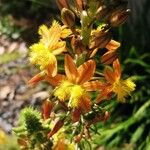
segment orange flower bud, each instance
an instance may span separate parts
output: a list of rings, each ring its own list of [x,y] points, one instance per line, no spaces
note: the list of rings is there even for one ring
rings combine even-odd
[[[79,11],[82,11],[83,9],[83,0],[75,0],[76,6]]]
[[[42,108],[42,115],[43,119],[48,119],[50,116],[52,109],[54,106],[54,105],[51,101],[47,100],[43,103]]]
[[[72,113],[72,119],[73,123],[78,122],[80,119],[81,114],[81,110],[79,109],[74,109]]]
[[[57,133],[58,130],[62,127],[64,123],[64,119],[60,119],[62,120],[58,120],[55,125],[53,129],[48,133],[48,138],[52,137],[55,133]]]
[[[129,10],[131,9],[124,10],[120,9],[122,10],[118,10],[118,12],[116,12],[112,13],[112,14],[109,20],[111,26],[115,27],[121,25],[126,22],[129,16],[131,11]]]
[[[68,4],[68,0],[56,0],[56,2],[58,6],[58,7],[61,11],[63,8],[68,8],[69,7]]]
[[[110,116],[109,112],[107,110],[104,115],[104,119],[102,120],[107,121]]]
[[[74,13],[70,10],[66,8],[64,8],[61,10],[61,14],[62,22],[69,27],[72,27],[75,23],[75,17]]]

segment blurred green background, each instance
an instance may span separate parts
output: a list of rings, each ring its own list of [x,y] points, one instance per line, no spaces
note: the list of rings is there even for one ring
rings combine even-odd
[[[150,79],[150,16],[150,0],[129,0],[129,8],[131,9],[132,13],[127,23],[119,28],[111,30],[115,39],[122,43],[120,50],[120,57],[125,77],[130,76],[135,80],[137,86],[136,90],[125,104],[121,104],[114,101],[107,106],[111,111],[111,116],[109,121],[103,125],[99,124],[98,135],[95,136],[93,142],[99,150],[121,150],[150,150]],[[31,71],[31,66],[27,65],[28,45],[29,45],[37,40],[37,30],[39,25],[43,23],[49,24],[54,19],[59,19],[59,11],[56,6],[55,1],[51,0],[26,0],[22,1],[14,0],[1,0],[0,3],[0,70],[0,89],[1,87],[0,108],[4,105],[3,101],[13,101],[10,97],[11,91],[8,92],[9,87],[2,90],[3,85],[10,83],[1,81],[4,80],[12,82],[12,76],[17,80],[16,74],[21,73],[15,68],[20,68],[24,70],[23,74],[29,79],[33,73],[29,74],[25,73],[29,71],[29,67]],[[0,115],[2,116],[0,120],[0,127],[4,130],[2,121],[8,119],[3,117],[6,110],[1,108]],[[8,141],[7,145],[9,145],[7,149],[17,149],[14,145],[10,146]],[[41,90],[46,91],[45,86],[36,90],[36,94]],[[26,81],[23,77],[21,81],[24,88]],[[12,69],[11,63],[15,63],[15,67]],[[24,52],[21,47],[24,42]],[[20,108],[25,106],[26,102],[24,102]],[[26,101],[30,95],[25,97],[25,101]],[[39,99],[43,99],[43,95],[39,98]],[[18,44],[15,48],[14,43]],[[31,92],[31,96],[35,91]],[[11,132],[8,128],[7,132]],[[0,150],[3,149],[0,145]],[[15,88],[14,93],[17,92]],[[27,89],[23,91],[26,93]],[[18,98],[14,97],[13,100]],[[32,104],[36,106],[36,103]],[[10,117],[12,117],[11,113]]]

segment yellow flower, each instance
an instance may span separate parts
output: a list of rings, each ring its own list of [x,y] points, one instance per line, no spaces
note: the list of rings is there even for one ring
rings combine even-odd
[[[113,68],[114,70],[109,69],[111,68],[106,68],[104,73],[105,77],[105,78],[107,81],[107,83],[103,85],[103,88],[101,88],[101,92],[98,98],[97,99],[97,103],[98,103],[104,98],[110,98],[108,97],[112,94],[110,93],[115,93],[117,96],[118,101],[124,102],[126,97],[131,94],[131,92],[135,90],[135,86],[136,86],[134,82],[129,78],[125,80],[121,79],[121,69],[120,64],[118,59],[113,62]]]
[[[39,65],[41,70],[45,70],[50,76],[54,77],[57,73],[57,62],[56,55],[58,55],[66,51],[66,43],[60,39],[62,38],[60,37],[65,38],[71,34],[70,30],[67,30],[66,27],[62,26],[62,27],[58,24],[59,23],[55,21],[51,24],[53,25],[49,28],[47,26],[43,25],[40,27],[38,32],[41,37],[40,42],[32,45],[30,48],[31,49],[30,58],[31,63],[38,65]]]
[[[68,106],[72,108],[79,108],[84,111],[89,111],[90,109],[91,104],[90,97],[88,94],[88,91],[93,91],[98,89],[99,83],[96,81],[88,81],[91,80],[94,74],[96,65],[94,61],[92,60],[90,60],[81,65],[77,68],[74,63],[72,58],[68,55],[65,55],[65,70],[66,76],[56,88],[55,87],[54,93],[55,97],[57,97],[61,100],[59,101],[64,101],[69,100]]]

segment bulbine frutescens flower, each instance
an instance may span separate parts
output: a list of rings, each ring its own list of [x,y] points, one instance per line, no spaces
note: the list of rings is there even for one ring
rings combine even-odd
[[[85,111],[89,111],[91,106],[90,96],[88,93],[88,91],[95,91],[99,88],[100,84],[97,80],[95,81],[89,81],[91,80],[93,76],[95,71],[96,65],[94,60],[89,60],[78,67],[77,68],[75,64],[73,61],[72,57],[69,55],[65,55],[65,70],[66,76],[63,77],[61,82],[60,80],[58,85],[54,90],[54,96],[58,97],[59,100],[64,102],[68,100],[68,107],[75,108],[81,108],[81,110]],[[50,79],[49,81],[51,82]]]
[[[103,88],[101,88],[101,92],[99,93],[101,93],[98,98],[97,101],[98,102],[100,102],[103,98],[107,99],[110,94],[111,96],[111,93],[115,93],[117,96],[117,100],[123,102],[124,102],[126,97],[129,95],[130,95],[131,92],[135,90],[135,86],[136,86],[133,81],[129,78],[125,80],[124,81],[121,77],[121,67],[118,59],[113,62],[113,71],[112,69],[107,67],[104,71],[104,75],[106,80],[106,83],[105,83]]]
[[[54,21],[52,24],[52,25],[49,29],[47,26],[43,25],[39,28],[39,32],[38,32],[41,37],[39,42],[34,44],[31,46],[30,47],[31,52],[30,53],[30,59],[31,63],[32,63],[39,66],[41,71],[45,70],[45,73],[50,74],[48,75],[55,76],[57,73],[57,62],[56,55],[58,55],[62,53],[67,51],[66,48],[66,42],[61,39],[65,38],[71,34],[71,31],[64,26],[61,26],[58,22]]]
[[[45,25],[41,25],[38,32],[40,36],[39,41],[31,46],[30,47],[30,62],[36,65],[40,68],[40,72],[29,81],[29,84],[35,84],[42,80],[47,81],[52,86],[52,90],[50,96],[42,105],[42,113],[38,117],[34,116],[34,111],[31,112],[27,118],[30,123],[24,125],[23,132],[20,133],[20,128],[15,132],[21,134],[22,145],[27,149],[34,145],[34,148],[41,149],[66,150],[76,149],[75,144],[80,142],[82,138],[89,138],[92,131],[91,125],[95,124],[98,122],[104,122],[109,118],[109,114],[108,110],[105,110],[107,103],[100,104],[102,101],[112,99],[113,95],[117,96],[117,100],[123,103],[129,94],[135,90],[135,84],[130,78],[123,80],[121,76],[121,68],[117,53],[121,44],[113,39],[110,32],[111,27],[120,25],[125,21],[128,15],[127,6],[126,2],[121,3],[117,1],[109,1],[106,3],[102,0],[99,1],[95,0],[91,1],[75,0],[73,2],[66,0],[57,0],[57,3],[61,12],[61,20],[64,25],[60,25],[57,21],[53,21],[52,25],[48,27]],[[29,125],[29,131],[33,130],[35,134],[26,132],[27,130],[27,125]],[[57,62],[58,55],[64,54]],[[40,125],[38,129],[39,130],[38,135],[36,125]],[[38,123],[35,124],[34,118]],[[103,66],[106,66],[104,70],[103,72]],[[78,20],[80,20],[81,25],[80,25]],[[98,56],[100,53],[101,57]]]

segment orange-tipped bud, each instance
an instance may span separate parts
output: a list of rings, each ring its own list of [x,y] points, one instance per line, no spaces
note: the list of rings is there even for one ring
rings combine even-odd
[[[58,7],[61,11],[63,8],[68,8],[69,7],[68,2],[67,0],[56,0],[56,2],[58,6]]]
[[[110,25],[114,27],[124,24],[127,20],[129,16],[131,11],[129,9],[125,11],[123,11],[120,13],[113,13],[111,16],[109,22],[110,20]]]
[[[58,130],[62,127],[64,123],[64,119],[60,119],[62,120],[58,120],[55,125],[53,129],[48,133],[48,138],[52,137],[55,133],[57,133]]]
[[[110,115],[108,111],[106,111],[104,115],[104,119],[102,120],[107,121],[109,119]]]
[[[109,64],[113,63],[113,60],[114,62],[117,58],[117,54],[116,51],[108,51],[108,52],[104,54],[101,58],[101,63],[108,65]]]
[[[90,49],[100,48],[104,48],[108,43],[111,39],[111,34],[110,36],[109,32],[100,32],[95,34],[93,39],[91,41],[90,45]]]
[[[43,103],[42,108],[42,117],[43,119],[47,119],[51,117],[50,116],[52,110],[54,106],[54,105],[51,101],[47,100]]]
[[[33,85],[34,85],[40,81],[44,79],[45,75],[46,74],[40,73],[36,75],[28,81],[28,84]]]
[[[66,8],[64,8],[61,10],[61,14],[62,22],[69,27],[70,27],[74,26],[75,22],[75,17],[74,13],[70,10]]]

